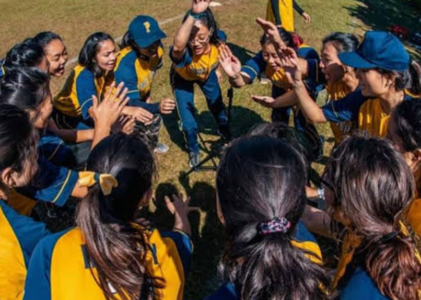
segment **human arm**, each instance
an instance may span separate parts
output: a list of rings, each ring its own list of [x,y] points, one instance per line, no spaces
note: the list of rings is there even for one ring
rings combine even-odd
[[[331,218],[327,213],[323,211],[308,205],[306,205],[301,220],[310,231],[329,238],[334,238],[333,234],[331,230]]]
[[[48,129],[55,133],[58,136],[64,141],[70,143],[81,143],[87,141],[89,141],[93,139],[93,134],[94,130],[90,129],[84,130],[80,130],[60,129],[58,128],[55,123],[51,118],[48,122]]]
[[[189,16],[187,18],[178,31],[174,39],[173,46],[171,50],[171,57],[176,61],[180,61],[183,57],[187,47],[191,32],[194,26],[196,19],[192,16],[199,15],[207,10],[211,1],[212,0],[193,0],[192,5]]]
[[[235,56],[227,45],[221,44],[218,48],[219,55],[218,56],[218,60],[221,67],[229,78],[230,85],[236,88],[240,88],[247,84],[250,84],[252,81],[250,77],[245,73],[241,72],[242,68],[240,60]]]
[[[311,18],[309,14],[305,12],[297,2],[297,1],[294,0],[293,3],[293,7],[295,11],[303,17],[306,23],[309,23],[311,20]]]

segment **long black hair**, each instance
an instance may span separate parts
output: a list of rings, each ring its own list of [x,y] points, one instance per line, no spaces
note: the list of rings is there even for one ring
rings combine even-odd
[[[409,65],[407,70],[403,71],[392,71],[379,68],[374,69],[384,76],[391,78],[394,77],[394,86],[396,91],[400,91],[409,90],[413,94],[417,95],[421,95],[421,69],[418,63],[411,59],[410,65]]]
[[[414,100],[404,101],[399,104],[392,113],[392,118],[396,125],[396,133],[402,142],[403,149],[407,152],[411,152],[421,148],[421,103],[420,99],[412,99]]]
[[[62,38],[57,34],[53,32],[49,31],[44,31],[46,32],[41,32],[36,35],[32,40],[44,49],[50,42],[54,40],[58,40],[62,41]]]
[[[5,104],[0,104],[0,171],[10,167],[17,172],[21,173],[23,170],[25,162],[29,162],[33,165],[36,164],[38,136],[32,125],[26,112],[13,105]],[[0,188],[5,189],[4,183],[0,183]],[[29,183],[30,178],[28,178]]]
[[[114,39],[108,34],[103,32],[97,32],[90,35],[85,42],[79,54],[78,60],[79,64],[83,66],[94,74],[94,76],[98,77],[102,75],[102,70],[98,66],[95,61],[95,57],[99,49],[100,44],[105,41],[109,40],[114,43]]]
[[[292,299],[325,299],[326,295],[320,288],[329,286],[329,281],[321,266],[311,262],[305,255],[317,255],[313,253],[307,253],[291,245],[297,225],[304,210],[306,199],[305,189],[306,181],[306,164],[302,155],[286,142],[266,136],[253,136],[238,139],[228,147],[219,167],[217,178],[217,194],[225,221],[229,241],[221,265],[221,271],[224,277],[235,285],[241,299],[269,300]],[[286,218],[291,224],[286,232],[266,235],[261,235],[258,230],[258,225],[274,218]]]
[[[24,110],[37,110],[38,107],[50,92],[49,85],[49,75],[46,73],[36,68],[23,68],[21,69],[14,69],[6,74],[0,81],[0,103],[4,103],[14,105]]]
[[[138,229],[134,229],[131,223],[135,221],[135,215],[138,210],[141,200],[151,188],[155,169],[153,154],[146,145],[136,136],[119,133],[106,138],[93,149],[88,159],[87,170],[102,174],[111,174],[118,180],[118,187],[113,188],[112,193],[106,197],[102,192],[98,184],[94,185],[80,204],[77,213],[76,222],[85,236],[87,251],[91,260],[97,271],[97,280],[107,299],[117,299],[110,288],[110,284],[122,299],[140,299],[140,293],[145,292],[146,281],[151,280],[153,286],[159,286],[159,280],[152,277],[147,271],[145,264],[145,257],[147,250],[147,246],[144,235],[140,233]]]
[[[220,34],[218,25],[214,16],[213,13],[209,7],[205,12],[202,13],[196,21],[201,23],[208,28],[211,33],[212,33],[210,37],[209,41],[211,44],[218,45],[222,40],[219,34]],[[184,17],[183,19],[183,23],[186,21],[190,13],[190,11],[188,11]]]
[[[6,71],[6,73],[11,71],[12,69],[30,67],[36,67],[40,65],[45,56],[43,50],[44,49],[32,40],[32,39],[28,39],[12,47],[6,55],[3,66]]]
[[[359,45],[359,41],[357,37],[354,35],[349,33],[337,32],[333,32],[324,38],[322,42],[323,46],[329,43],[331,43],[338,53],[351,52],[356,51]]]

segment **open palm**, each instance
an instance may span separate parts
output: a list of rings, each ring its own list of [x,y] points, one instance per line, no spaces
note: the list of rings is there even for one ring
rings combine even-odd
[[[212,0],[193,0],[192,5],[191,11],[195,14],[199,14],[205,12],[208,8],[211,1]]]
[[[233,54],[227,45],[222,45],[217,49],[219,50],[219,54],[218,59],[221,66],[229,77],[233,77],[240,73],[241,69],[241,63],[239,59],[234,55]]]

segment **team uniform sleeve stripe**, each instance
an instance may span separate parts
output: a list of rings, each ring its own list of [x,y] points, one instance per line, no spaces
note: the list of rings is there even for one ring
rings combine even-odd
[[[57,204],[61,206],[65,204],[70,196],[77,182],[78,178],[78,173],[72,170],[68,170],[67,176],[65,180],[61,186],[61,188],[56,196],[52,202]]]

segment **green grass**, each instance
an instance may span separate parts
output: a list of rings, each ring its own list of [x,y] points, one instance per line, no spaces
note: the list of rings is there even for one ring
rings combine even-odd
[[[62,35],[68,48],[70,57],[76,56],[83,42],[90,33],[101,30],[106,31],[116,37],[123,35],[131,19],[138,14],[149,14],[162,21],[184,13],[190,6],[190,0],[170,0],[138,1],[122,0],[118,1],[104,0],[56,0],[20,1],[0,0],[0,16],[3,24],[0,28],[0,57],[2,57],[12,45],[43,30],[52,30]],[[163,196],[178,191],[192,195],[192,205],[201,207],[201,213],[191,217],[195,250],[191,271],[186,287],[186,299],[201,299],[215,289],[218,285],[217,264],[224,247],[223,229],[219,223],[215,210],[215,172],[194,173],[186,179],[181,179],[180,175],[188,169],[188,156],[184,148],[184,140],[177,124],[177,113],[165,117],[165,127],[161,133],[160,140],[170,145],[170,152],[158,157],[159,173],[155,188],[156,205],[150,207],[149,217],[162,228],[171,228],[172,220],[163,206]],[[366,1],[346,0],[299,0],[300,5],[312,15],[312,24],[305,24],[300,16],[296,15],[296,31],[304,38],[306,43],[320,51],[322,37],[333,31],[355,32],[361,36],[364,30],[369,28],[384,29],[394,23],[402,22],[411,28],[419,28],[417,18],[412,6],[407,0]],[[254,21],[256,17],[265,17],[266,0],[220,0],[223,6],[214,10],[221,28],[226,31],[230,45],[243,62],[259,50],[259,37],[262,31]],[[270,95],[270,87],[257,83],[240,90],[235,90],[234,103],[232,114],[232,130],[235,137],[243,134],[256,123],[269,120],[269,111],[251,101],[251,95]],[[195,101],[198,112],[197,119],[205,140],[217,140],[214,121],[207,109],[203,95],[197,90]],[[165,57],[164,67],[157,75],[153,90],[153,98],[157,100],[172,96],[169,80],[170,59]],[[163,26],[169,37],[165,42],[167,49],[180,23],[180,19]],[[325,145],[325,156],[328,156],[332,145],[329,125],[320,125],[317,130],[329,140]],[[313,164],[313,180],[323,171],[324,164]],[[52,81],[52,88],[56,93],[65,79]],[[223,86],[224,94],[228,87],[228,83],[226,79]],[[206,155],[203,150],[202,158]]]

